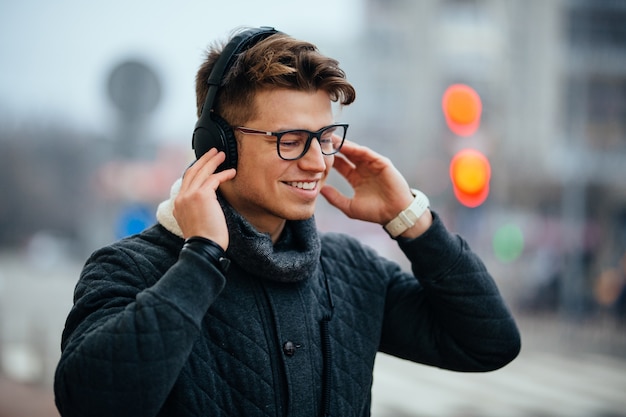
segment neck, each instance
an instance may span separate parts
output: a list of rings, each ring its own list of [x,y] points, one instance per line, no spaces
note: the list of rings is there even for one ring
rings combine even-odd
[[[257,232],[267,234],[270,236],[272,243],[276,243],[280,237],[285,227],[287,220],[267,211],[251,202],[244,199],[239,198],[237,193],[228,187],[228,183],[220,185],[219,193],[223,199],[245,219]]]
[[[274,244],[277,242],[281,234],[284,229],[286,223],[286,219],[280,222],[280,224],[272,231],[268,231],[268,234],[269,232],[272,243]]]
[[[281,235],[284,229],[286,224],[286,220],[282,219],[277,222],[262,222],[255,219],[242,213],[239,213],[260,233],[268,233],[273,244],[277,242]]]

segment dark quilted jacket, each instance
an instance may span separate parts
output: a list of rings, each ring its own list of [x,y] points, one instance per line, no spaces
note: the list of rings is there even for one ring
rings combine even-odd
[[[447,232],[437,217],[433,226],[421,238],[399,244],[412,264],[413,276],[350,237],[337,234],[323,234],[321,262],[313,276],[298,283],[277,283],[244,274],[237,264],[231,265],[226,277],[208,261],[190,251],[179,254],[183,241],[160,226],[97,251],[88,261],[75,290],[75,304],[67,320],[55,382],[56,401],[62,416],[136,416],[315,416],[360,417],[369,415],[373,367],[377,350],[424,364],[460,371],[490,371],[505,365],[516,356],[521,345],[517,328],[486,269],[461,238]]]

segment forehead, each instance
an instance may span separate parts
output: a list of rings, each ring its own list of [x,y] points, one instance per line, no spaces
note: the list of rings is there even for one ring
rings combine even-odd
[[[333,122],[333,113],[332,102],[328,93],[322,90],[310,92],[286,89],[260,90],[255,96],[254,102],[255,110],[251,123],[263,123],[263,129],[275,130],[276,129],[303,128],[311,130],[316,130]]]

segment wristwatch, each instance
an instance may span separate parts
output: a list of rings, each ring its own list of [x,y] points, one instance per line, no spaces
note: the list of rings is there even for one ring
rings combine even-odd
[[[182,250],[191,250],[199,254],[204,256],[223,272],[225,275],[228,270],[230,265],[230,260],[225,257],[225,252],[221,246],[212,240],[199,236],[193,236],[186,239],[184,244]]]
[[[417,221],[427,209],[430,205],[428,197],[422,192],[416,189],[411,189],[411,192],[415,197],[411,204],[396,217],[384,226],[385,231],[393,238],[396,238],[410,228],[414,226]]]

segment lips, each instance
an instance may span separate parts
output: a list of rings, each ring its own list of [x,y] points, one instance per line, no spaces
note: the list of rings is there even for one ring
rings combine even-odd
[[[312,182],[286,182],[287,185],[297,188],[305,190],[314,190],[317,184],[317,180]]]

